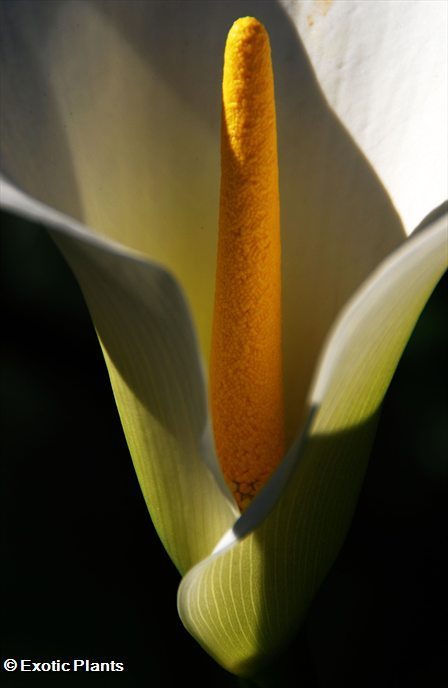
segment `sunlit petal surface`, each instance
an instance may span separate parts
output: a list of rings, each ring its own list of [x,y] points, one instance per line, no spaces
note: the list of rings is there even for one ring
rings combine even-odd
[[[361,1],[305,0],[301,2],[282,0],[282,4],[297,27],[311,60],[320,84],[331,106],[354,138],[380,177],[402,219],[406,232],[410,233],[431,210],[447,198],[447,169],[445,155],[447,144],[448,95],[446,85],[448,78],[448,59],[447,48],[448,4],[437,0],[389,2]]]

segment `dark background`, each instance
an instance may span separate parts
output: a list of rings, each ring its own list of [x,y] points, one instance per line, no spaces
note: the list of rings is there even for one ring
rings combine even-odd
[[[238,685],[235,679],[215,665],[183,629],[176,610],[177,573],[155,535],[129,457],[97,340],[76,282],[45,232],[4,213],[1,234],[3,312],[2,317],[2,477],[1,656],[39,660],[86,658],[99,661],[124,661],[127,671],[115,674],[8,674],[0,670],[0,684],[7,686],[44,685],[146,686],[156,688],[192,683],[198,687]],[[448,575],[445,519],[448,493],[446,367],[446,281],[436,289],[407,348],[386,399],[367,477],[352,528],[337,562],[318,595],[306,623],[282,661],[289,685],[307,688],[357,687],[362,688],[443,688],[448,685],[447,658],[448,643],[446,593]]]

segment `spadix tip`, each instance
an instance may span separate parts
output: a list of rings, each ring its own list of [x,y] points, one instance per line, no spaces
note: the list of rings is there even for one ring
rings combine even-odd
[[[226,48],[228,50],[243,50],[249,53],[253,51],[255,56],[269,47],[269,36],[263,24],[253,17],[245,17],[239,19],[234,22],[228,34]]]

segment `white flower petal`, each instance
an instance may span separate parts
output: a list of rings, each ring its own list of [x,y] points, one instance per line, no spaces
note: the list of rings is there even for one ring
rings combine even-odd
[[[395,203],[408,233],[434,208],[446,199],[448,183],[446,157],[447,148],[448,92],[448,4],[437,0],[397,0],[391,1],[363,0],[356,2],[349,0],[306,0],[302,2],[280,1],[295,23],[307,50],[322,88],[330,104],[369,160]]]

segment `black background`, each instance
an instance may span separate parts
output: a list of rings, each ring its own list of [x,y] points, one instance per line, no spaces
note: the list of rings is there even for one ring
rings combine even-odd
[[[2,685],[178,686],[192,682],[196,686],[233,686],[238,681],[215,665],[184,630],[175,610],[178,576],[156,536],[141,495],[124,440],[101,353],[77,284],[49,238],[39,229],[8,215],[2,215],[1,239],[3,290],[2,337],[2,565],[1,572],[2,656],[38,660],[83,658],[123,661],[127,670],[121,674],[0,674]],[[287,680],[279,678],[277,683],[310,688],[350,687],[437,688],[448,686],[447,664],[446,583],[448,576],[445,518],[448,494],[446,372],[447,329],[445,324],[446,282],[438,286],[406,350],[386,399],[367,477],[349,536],[335,566],[318,594],[304,627],[282,661]]]

